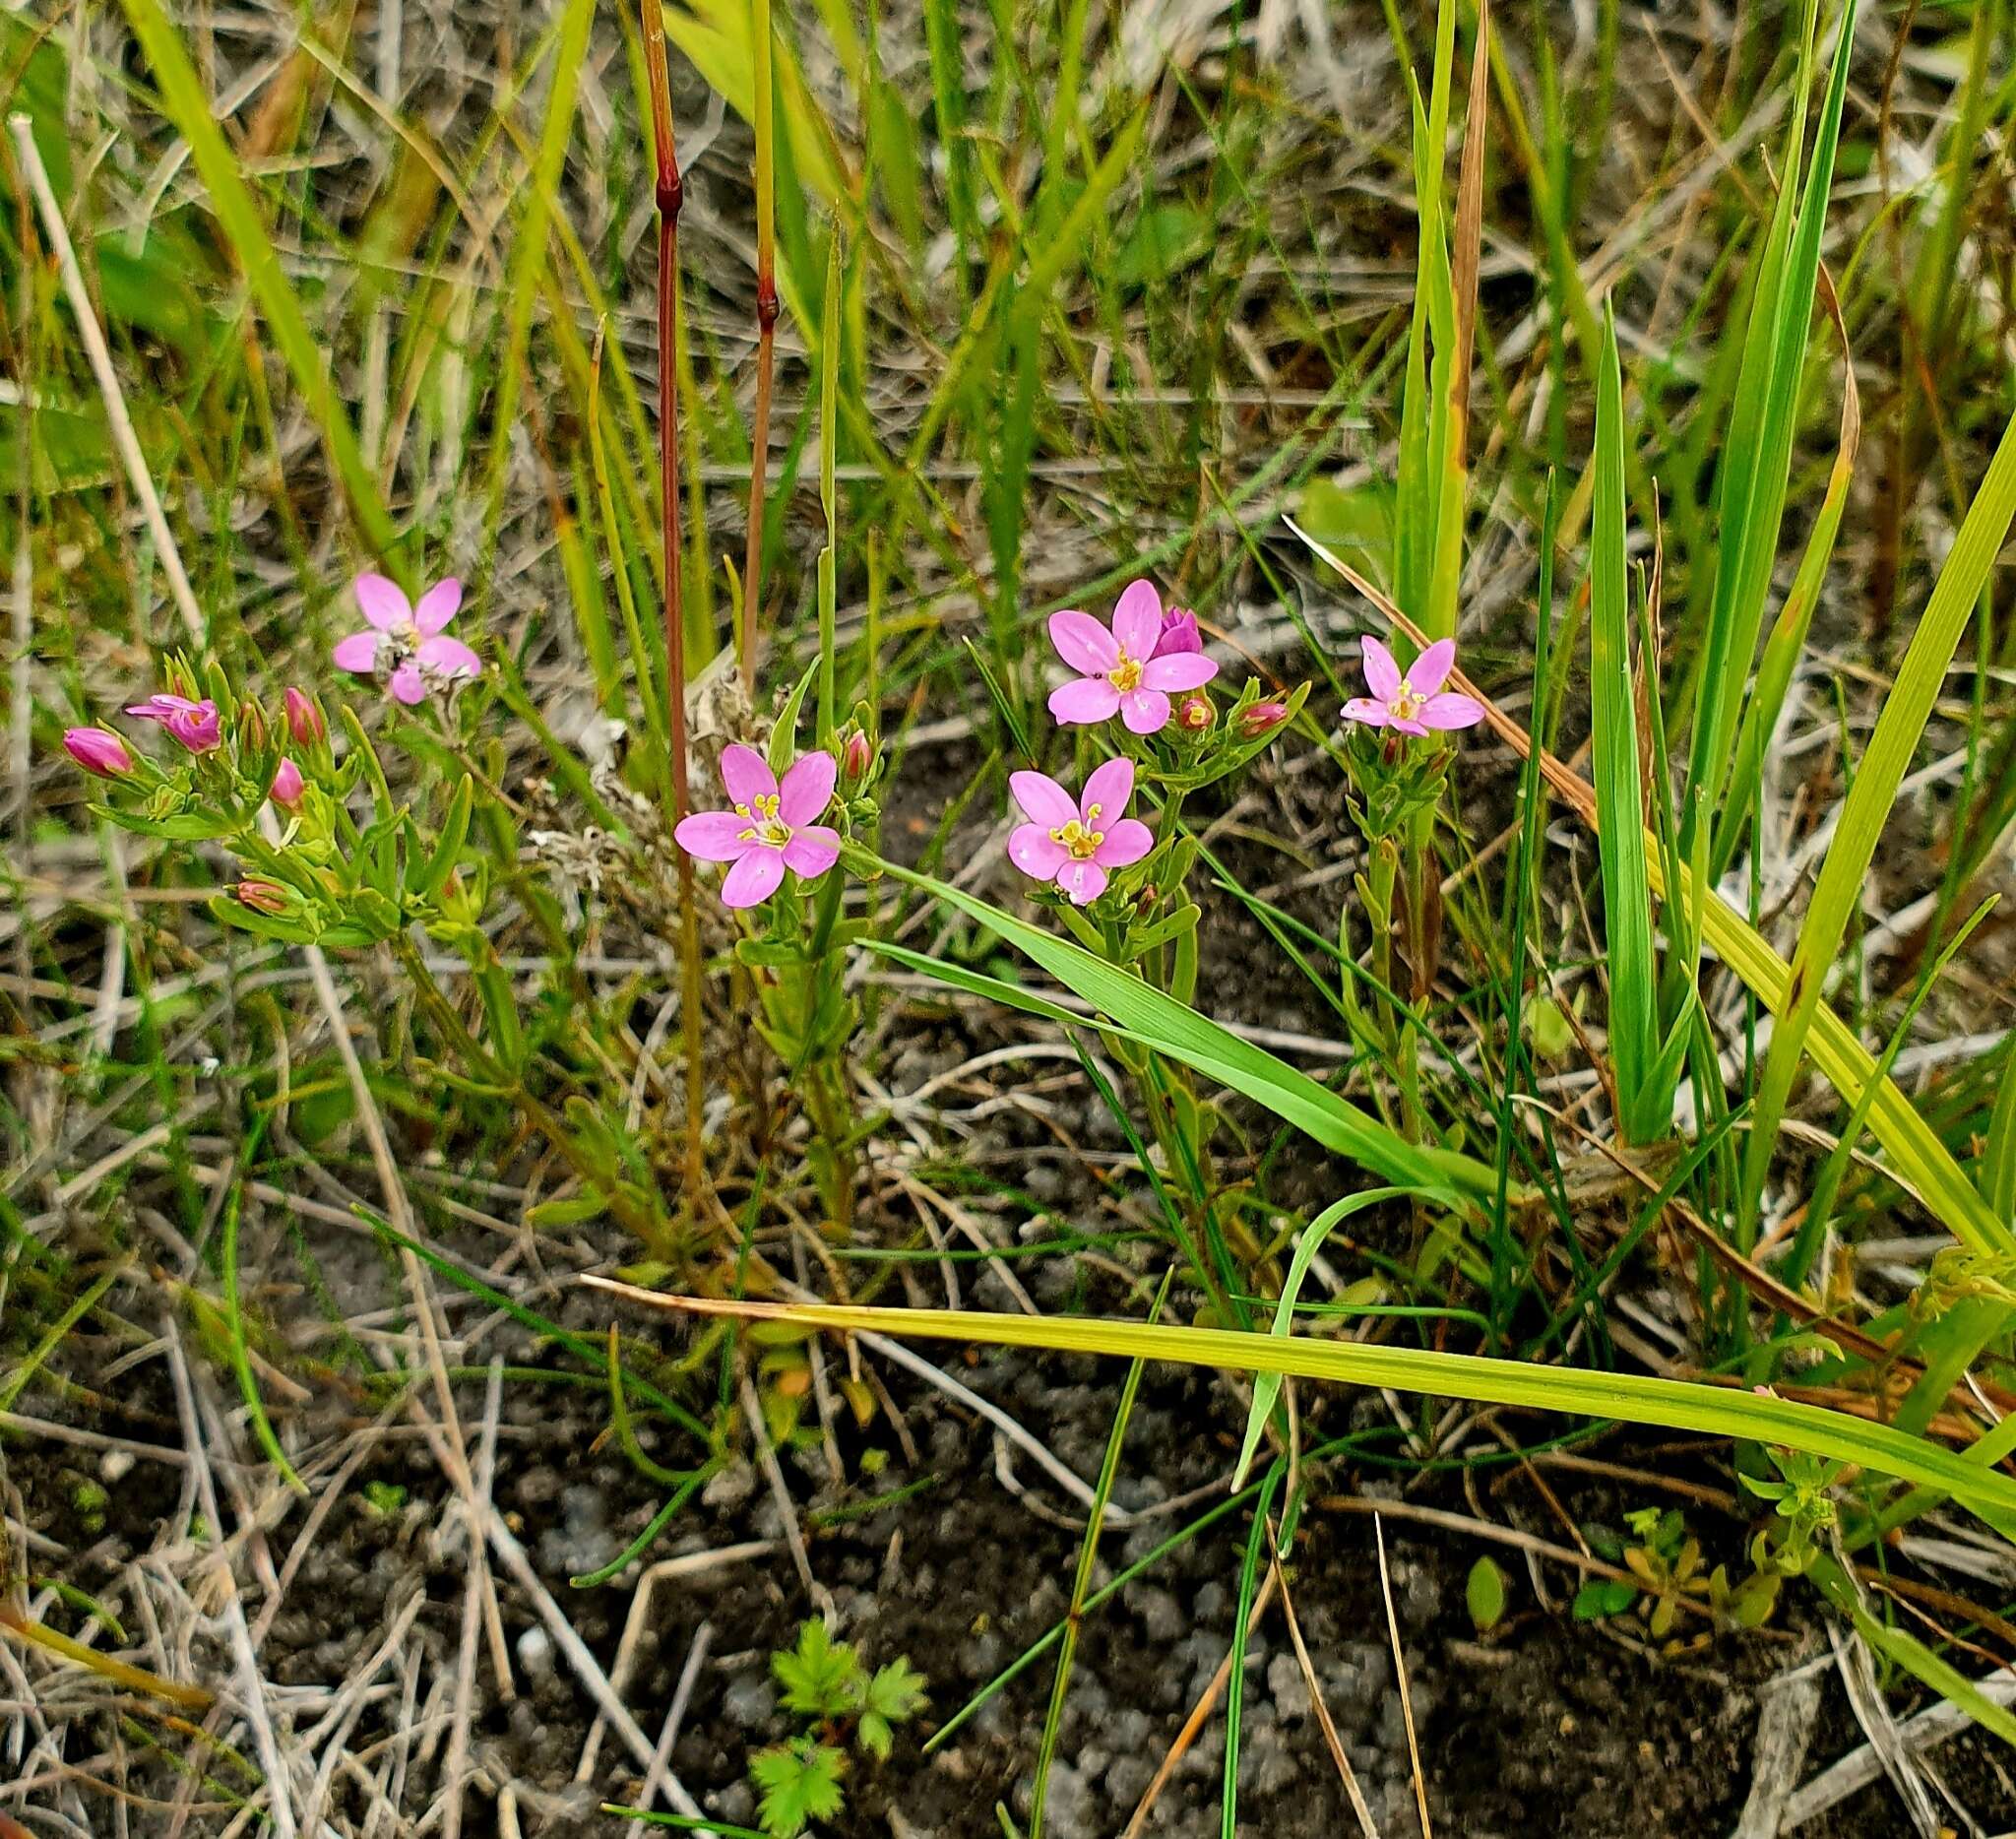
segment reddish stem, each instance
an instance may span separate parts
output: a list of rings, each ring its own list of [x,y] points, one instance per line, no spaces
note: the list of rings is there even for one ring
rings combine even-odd
[[[660,381],[660,429],[666,660],[665,690],[669,760],[670,821],[674,828],[690,808],[683,624],[676,344],[677,229],[682,194],[673,128],[662,0],[640,0],[653,117],[656,159],[656,199],[659,213],[658,314]],[[700,958],[691,857],[677,850],[682,960],[682,1029],[686,1065],[686,1183],[689,1196],[695,1192],[702,1173],[702,1120],[704,1070],[700,1033]]]

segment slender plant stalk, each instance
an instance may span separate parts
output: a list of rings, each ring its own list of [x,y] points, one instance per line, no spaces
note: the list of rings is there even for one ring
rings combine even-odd
[[[775,206],[773,47],[770,0],[753,0],[755,168],[758,251],[757,325],[758,330],[756,394],[751,433],[751,470],[739,645],[740,669],[744,692],[754,703],[756,635],[762,601],[762,552],[774,371],[774,334],[780,309],[775,278]]]
[[[668,735],[670,822],[674,827],[690,809],[686,722],[676,349],[677,230],[682,195],[674,136],[662,0],[640,0],[653,117],[657,175],[656,196],[660,219],[658,291],[662,513],[663,539],[666,731]],[[702,1175],[703,1059],[700,1027],[700,960],[692,860],[683,851],[677,853],[681,938],[683,1043],[686,1065],[685,1187],[690,1196]]]

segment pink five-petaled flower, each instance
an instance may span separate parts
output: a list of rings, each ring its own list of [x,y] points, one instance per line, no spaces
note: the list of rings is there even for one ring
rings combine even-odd
[[[1483,708],[1471,697],[1441,689],[1454,664],[1454,640],[1442,639],[1425,648],[1407,673],[1402,672],[1387,646],[1369,635],[1363,641],[1363,672],[1373,696],[1350,699],[1343,713],[1350,720],[1373,727],[1389,727],[1402,733],[1420,737],[1432,730],[1450,730],[1473,727],[1483,719]]]
[[[200,754],[216,750],[221,743],[220,719],[217,704],[211,699],[193,700],[171,693],[158,693],[143,703],[129,706],[126,711],[129,716],[158,723],[190,752]]]
[[[478,676],[482,667],[479,657],[470,646],[443,633],[461,605],[463,589],[459,579],[447,578],[427,590],[415,606],[394,581],[377,573],[359,575],[354,591],[368,627],[342,639],[331,654],[338,667],[361,675],[376,675],[390,662],[389,692],[403,704],[415,705],[425,698],[429,674],[442,679]]]
[[[292,810],[298,806],[305,788],[304,778],[296,764],[289,758],[283,758],[279,763],[270,790],[272,800],[284,809]]]
[[[833,796],[838,767],[832,755],[818,751],[801,756],[779,781],[761,754],[746,745],[731,744],[723,751],[722,773],[733,810],[698,812],[683,819],[674,833],[679,846],[697,859],[732,863],[720,888],[724,904],[736,910],[757,906],[777,891],[788,867],[802,880],[815,880],[834,865],[842,843],[838,832],[814,821],[824,814]]]
[[[1158,733],[1171,719],[1170,693],[1197,689],[1217,675],[1218,666],[1199,649],[1164,650],[1165,625],[1161,597],[1151,581],[1137,579],[1120,594],[1109,628],[1083,611],[1065,610],[1051,616],[1048,631],[1059,654],[1081,676],[1055,690],[1048,699],[1049,712],[1062,725],[1096,724],[1119,713],[1128,730],[1138,734]],[[1178,620],[1171,635],[1179,645],[1185,636],[1195,638],[1193,618],[1186,627]]]
[[[1114,758],[1094,769],[1077,800],[1053,779],[1032,770],[1011,774],[1013,797],[1030,821],[1011,833],[1009,856],[1020,870],[1040,881],[1053,883],[1078,906],[1088,905],[1106,889],[1110,871],[1140,862],[1153,849],[1154,838],[1147,824],[1123,815],[1133,789],[1135,766],[1127,758]]]
[[[136,762],[121,738],[105,729],[94,727],[77,727],[66,730],[62,739],[63,746],[75,763],[94,775],[105,778],[119,777],[131,772]]]

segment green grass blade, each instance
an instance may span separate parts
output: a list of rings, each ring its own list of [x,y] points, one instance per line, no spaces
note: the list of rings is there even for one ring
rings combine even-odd
[[[1984,1517],[2016,1515],[2016,1478],[1983,1467],[1940,1444],[1908,1436],[1882,1424],[1761,1391],[1624,1372],[1603,1372],[1421,1349],[1103,1319],[816,1304],[769,1304],[665,1296],[592,1277],[582,1281],[649,1305],[707,1315],[743,1315],[818,1329],[1162,1361],[1228,1371],[1260,1372],[1614,1421],[1784,1446],[1943,1490]]]
[[[965,914],[1043,968],[1079,996],[1167,1056],[1227,1085],[1392,1183],[1446,1201],[1453,1193],[1477,1202],[1495,1191],[1495,1171],[1467,1155],[1417,1145],[1278,1057],[1236,1036],[1132,975],[964,891],[933,878],[853,853],[864,869],[894,878]]]
[[[1789,970],[1787,1006],[1778,1019],[1753,1105],[1752,1133],[1745,1156],[1740,1239],[1745,1250],[1754,1241],[1757,1204],[1781,1117],[1822,997],[1827,975],[1860,900],[1871,860],[1960,638],[1977,605],[2016,513],[2016,418],[2012,418],[1933,590],[1860,761],[1816,883]]]
[[[1332,1231],[1349,1217],[1387,1200],[1403,1197],[1402,1190],[1388,1187],[1367,1190],[1331,1204],[1308,1225],[1300,1236],[1284,1283],[1270,1333],[1284,1338],[1292,1332],[1295,1301],[1309,1266]],[[1264,1373],[1257,1375],[1243,1442],[1230,1486],[1234,1491],[1241,1489],[1283,1385],[1282,1375]]]
[[[1595,437],[1590,609],[1594,771],[1610,1000],[1608,1036],[1618,1094],[1620,1135],[1626,1143],[1643,1143],[1663,1133],[1670,1120],[1652,1114],[1658,1094],[1652,1078],[1658,1047],[1657,983],[1644,822],[1645,794],[1629,659],[1630,604],[1625,556],[1624,440],[1620,368],[1613,319],[1606,308]]]
[[[120,0],[154,71],[164,112],[188,145],[221,229],[243,270],[250,289],[324,439],[365,542],[396,574],[401,571],[394,555],[397,533],[362,455],[348,412],[336,396],[321,339],[314,333],[283,269],[258,205],[217,118],[215,106],[160,0]]]

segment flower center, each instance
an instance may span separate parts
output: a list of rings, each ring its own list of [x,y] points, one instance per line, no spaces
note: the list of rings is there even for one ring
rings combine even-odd
[[[1143,663],[1132,659],[1123,649],[1116,664],[1108,673],[1108,678],[1113,687],[1122,693],[1130,693],[1141,685],[1143,673]]]
[[[1104,832],[1090,828],[1089,822],[1074,818],[1062,826],[1048,831],[1051,840],[1065,848],[1075,860],[1088,860],[1093,858],[1104,841]],[[1089,807],[1088,818],[1096,822],[1100,812],[1098,804]]]
[[[733,807],[737,815],[749,821],[749,827],[739,833],[738,840],[772,848],[781,849],[789,842],[793,832],[782,819],[779,813],[781,794],[760,794],[747,804],[738,803]]]
[[[1396,720],[1409,721],[1417,720],[1427,699],[1414,689],[1409,679],[1403,677],[1388,706],[1390,715]]]

